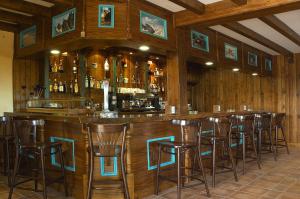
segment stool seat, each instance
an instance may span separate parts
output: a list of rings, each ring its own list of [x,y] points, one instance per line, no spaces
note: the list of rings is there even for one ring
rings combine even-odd
[[[196,147],[198,146],[194,144],[196,143],[190,142],[186,142],[170,141],[162,141],[157,143],[167,147],[180,148],[191,148]]]
[[[122,146],[120,145],[105,145],[101,147],[97,146],[93,146],[93,153],[95,157],[119,157],[121,154],[121,150]],[[90,151],[89,148],[88,151]]]
[[[25,149],[32,150],[36,149],[39,150],[43,148],[43,149],[57,147],[62,145],[61,143],[57,142],[52,143],[48,143],[38,142],[39,143],[29,144],[21,145],[20,146],[19,145],[20,149]]]

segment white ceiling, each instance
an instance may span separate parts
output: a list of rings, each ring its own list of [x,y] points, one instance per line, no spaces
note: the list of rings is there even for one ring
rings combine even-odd
[[[51,3],[41,0],[23,0],[25,1],[39,5],[46,7],[50,7],[55,6],[53,5],[55,4]]]

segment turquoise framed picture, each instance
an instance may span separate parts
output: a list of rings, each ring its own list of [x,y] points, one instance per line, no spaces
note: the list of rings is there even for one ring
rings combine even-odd
[[[257,54],[250,52],[248,52],[248,65],[257,67],[258,65],[258,58]]]
[[[23,48],[31,46],[35,44],[36,44],[36,33],[37,29],[35,25],[33,26],[32,26],[20,32],[19,37],[20,43],[19,41],[20,48]]]
[[[225,51],[225,58],[230,59],[236,61],[238,60],[238,50],[236,46],[231,45],[227,43],[224,43]]]
[[[143,11],[140,11],[140,32],[153,36],[158,38],[167,40],[168,39],[167,28],[167,20]]]
[[[206,35],[201,33],[194,30],[192,30],[191,33],[191,43],[192,47],[206,52],[209,52],[209,37]]]
[[[101,28],[114,28],[114,5],[106,5],[100,4],[98,8],[98,27]]]
[[[272,70],[272,60],[267,58],[265,60],[265,70],[271,72]]]
[[[76,8],[74,8],[67,11],[53,17],[52,18],[52,38],[75,30],[76,14]]]

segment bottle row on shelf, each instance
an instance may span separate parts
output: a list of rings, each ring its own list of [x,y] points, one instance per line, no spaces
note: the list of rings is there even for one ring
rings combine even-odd
[[[68,81],[57,81],[57,79],[54,79],[53,82],[50,80],[49,85],[49,89],[50,93],[66,93],[75,94],[75,95],[79,94],[79,85],[78,80],[76,77],[74,80],[70,81],[69,85],[67,82]]]

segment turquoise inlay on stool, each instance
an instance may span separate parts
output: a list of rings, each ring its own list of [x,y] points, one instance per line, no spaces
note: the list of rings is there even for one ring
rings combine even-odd
[[[104,157],[100,157],[100,170],[101,176],[117,176],[118,174],[118,161],[117,163],[118,158],[116,157],[111,158],[113,161],[113,171],[109,172],[105,171],[105,159]]]
[[[75,158],[75,141],[74,139],[58,137],[50,137],[50,142],[64,142],[71,143],[72,147],[70,148],[72,151],[72,165],[66,165],[66,162],[65,165],[65,169],[71,171],[75,172],[76,171]],[[56,154],[51,154],[51,164],[54,166],[60,167],[60,165],[56,160]],[[51,149],[51,153],[53,153],[55,152],[54,149]]]
[[[161,141],[175,141],[175,136],[167,136],[169,137],[164,137],[151,139],[147,140],[147,156],[148,166],[148,170],[153,170],[157,168],[157,165],[151,165],[150,156],[150,144],[154,142]],[[161,163],[160,166],[161,167],[167,166],[175,163],[176,162],[175,157],[175,153],[175,149],[171,149],[172,151],[170,152],[174,153],[174,154],[171,154],[171,157],[169,161]]]

